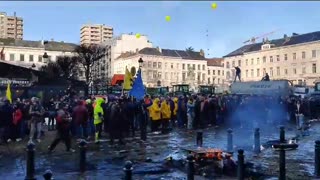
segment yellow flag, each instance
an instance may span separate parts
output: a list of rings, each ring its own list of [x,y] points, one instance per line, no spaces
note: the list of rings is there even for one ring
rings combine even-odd
[[[10,83],[8,83],[7,86],[6,94],[6,98],[10,101],[11,104],[12,102],[12,96],[11,92]]]
[[[124,91],[125,90],[131,90],[132,88],[132,82],[133,80],[132,75],[126,66],[124,81],[123,86]]]

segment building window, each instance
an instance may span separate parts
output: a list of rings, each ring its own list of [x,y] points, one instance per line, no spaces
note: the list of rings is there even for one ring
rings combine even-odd
[[[182,80],[185,81],[186,77],[186,73],[183,72],[182,75]],[[168,77],[164,78],[167,79],[167,78]]]
[[[208,70],[208,75],[210,75],[210,70]]]
[[[230,65],[228,61],[226,64],[226,68],[230,68]]]
[[[195,65],[194,63],[193,66],[193,70],[196,70]],[[200,68],[199,67],[199,69],[200,69]]]
[[[248,70],[246,70],[246,77],[248,77]]]
[[[158,62],[158,68],[161,69],[162,67],[162,63],[160,62]]]
[[[297,74],[297,72],[296,68],[293,68],[293,74]]]
[[[38,62],[42,62],[42,55],[39,55],[38,58]]]
[[[269,75],[272,76],[273,76],[273,68],[271,66]]]
[[[238,60],[238,65],[240,68],[241,64],[241,60]]]
[[[254,71],[255,70],[251,69],[251,77],[254,77]]]
[[[51,62],[52,58],[51,56],[48,56],[48,62]]]
[[[215,75],[215,70],[213,70],[213,75]]]
[[[14,61],[15,59],[15,54],[10,54],[10,61]]]
[[[270,62],[273,62],[273,56],[270,56]]]
[[[255,64],[254,63],[254,59],[252,57],[251,61],[251,65]]]
[[[200,65],[198,65],[198,70],[200,70]]]
[[[316,58],[316,50],[312,50],[312,58]]]
[[[208,84],[211,84],[211,81],[210,80],[212,79],[208,78]]]
[[[263,75],[263,77],[266,73],[266,68],[263,68],[263,73],[262,71]]]
[[[248,59],[246,59],[246,66],[248,66]]]
[[[171,64],[171,68],[172,70],[174,66],[172,62]]]
[[[185,64],[182,64],[182,69],[185,70]]]
[[[260,77],[260,69],[257,69],[257,77]]]
[[[305,59],[306,58],[306,54],[303,50],[302,55],[302,59]]]
[[[158,72],[158,78],[161,79],[162,77],[162,76],[161,72]]]
[[[286,75],[288,74],[288,70],[286,68],[284,71],[285,76]]]
[[[222,74],[224,77],[224,70],[222,70]]]
[[[148,64],[148,68],[151,68],[152,66],[152,62],[149,61]]]
[[[218,76],[220,76],[220,70],[218,70]]]
[[[220,79],[218,77],[217,81],[218,80],[217,84],[220,84]]]
[[[263,63],[266,63],[266,56],[264,56],[263,59]]]
[[[202,70],[205,70],[205,65],[203,65],[202,68]]]
[[[276,57],[277,61],[280,61],[280,55],[277,55]]]
[[[287,60],[287,54],[284,54],[284,60]]]
[[[312,65],[312,73],[316,73],[316,64],[314,62]]]
[[[260,60],[261,59],[257,58],[257,64],[260,64]]]
[[[157,62],[153,62],[153,68],[157,68]]]
[[[304,67],[302,67],[302,73],[305,74],[306,72],[306,68]]]
[[[226,78],[229,79],[230,79],[230,72],[228,70],[226,73]],[[213,81],[214,83],[214,80]]]
[[[20,54],[20,61],[24,61],[24,54]]]
[[[293,53],[293,60],[296,60],[296,53]]]
[[[232,61],[232,67],[235,67],[235,61]]]
[[[34,56],[33,55],[29,55],[29,62],[33,62],[34,60]]]
[[[280,76],[280,67],[277,67],[277,76]]]

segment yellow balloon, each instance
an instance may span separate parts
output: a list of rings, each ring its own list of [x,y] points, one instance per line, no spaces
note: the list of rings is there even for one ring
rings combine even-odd
[[[170,21],[171,19],[171,17],[170,16],[166,16],[165,19],[166,21]]]
[[[140,38],[141,36],[140,32],[139,34],[138,32],[136,35],[136,38]]]
[[[217,8],[217,4],[216,3],[212,3],[211,6],[212,9],[216,9]]]

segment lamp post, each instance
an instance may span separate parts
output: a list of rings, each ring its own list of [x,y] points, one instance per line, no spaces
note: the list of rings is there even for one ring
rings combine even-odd
[[[45,51],[44,54],[42,57],[43,57],[43,61],[46,63],[49,57]]]
[[[140,68],[144,67],[143,66],[143,62],[144,62],[142,58],[140,57],[139,61],[138,59],[139,67]]]

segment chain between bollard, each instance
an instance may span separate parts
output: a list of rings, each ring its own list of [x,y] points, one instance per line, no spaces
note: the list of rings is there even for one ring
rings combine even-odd
[[[125,176],[125,180],[132,180],[132,175],[133,167],[131,166],[133,166],[131,161],[126,161],[125,164],[124,168]]]
[[[36,180],[35,175],[35,144],[33,142],[29,142],[31,143],[28,143],[27,148],[27,156],[26,167],[27,165],[26,170],[26,175],[25,180]]]

